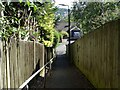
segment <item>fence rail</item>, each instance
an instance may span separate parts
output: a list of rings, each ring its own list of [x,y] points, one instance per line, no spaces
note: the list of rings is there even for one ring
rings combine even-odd
[[[49,63],[51,67],[51,63],[53,62],[54,56],[52,59],[51,58],[49,62],[48,62],[41,68],[37,71],[24,82],[19,88],[21,89],[25,87],[36,75],[38,75]]]
[[[34,72],[38,71],[38,69],[42,68],[52,57],[53,51],[52,53],[52,48],[48,48],[46,49],[43,44],[38,43],[31,41],[21,41],[17,42],[15,39],[11,39],[11,40],[8,47],[7,46],[7,51],[5,48],[5,42],[1,41],[0,42],[0,73],[0,89],[5,88],[19,88],[19,86],[29,78]],[[44,71],[41,71],[40,74],[41,77],[44,77]]]

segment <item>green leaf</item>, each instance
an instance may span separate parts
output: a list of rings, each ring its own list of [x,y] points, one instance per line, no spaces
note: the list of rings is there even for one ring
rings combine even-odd
[[[11,1],[12,0],[7,0],[7,4],[9,5]]]
[[[30,1],[28,0],[26,2],[29,7],[30,5]]]
[[[33,6],[35,12],[37,10],[37,6],[35,4]]]
[[[21,4],[23,0],[19,0],[19,1]]]

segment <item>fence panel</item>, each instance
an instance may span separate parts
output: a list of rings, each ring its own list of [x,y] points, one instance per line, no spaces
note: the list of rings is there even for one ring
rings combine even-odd
[[[84,36],[71,45],[71,51],[73,52],[71,56],[71,58],[75,64],[88,78],[95,87],[102,88],[116,88],[120,87],[120,74],[118,74],[120,71],[118,71],[120,67],[119,50],[120,46],[119,46],[120,41],[119,36],[120,38],[119,28],[120,30],[120,21],[118,20],[116,21],[114,21],[107,23],[96,30]]]
[[[36,67],[38,70],[38,66],[40,66],[39,68],[43,66],[44,64],[44,45],[37,43],[35,43],[31,41],[27,42],[29,41],[20,41],[18,42],[14,39],[13,38],[9,44],[8,51],[6,51],[4,45],[5,47],[5,42],[0,41],[0,89],[5,88],[17,88],[26,80],[36,71]],[[10,58],[7,58],[7,54],[8,56]],[[8,76],[10,76],[10,80],[8,77]],[[8,61],[9,59],[9,63]],[[9,74],[10,72],[10,75]]]

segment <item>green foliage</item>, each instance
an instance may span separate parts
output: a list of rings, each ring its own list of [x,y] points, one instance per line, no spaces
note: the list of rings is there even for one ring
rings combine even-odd
[[[57,47],[60,41],[61,38],[62,40],[63,36],[69,36],[69,34],[65,31],[60,31],[62,32],[55,31],[54,34],[54,38],[55,36],[54,40],[53,47]]]
[[[55,32],[54,27],[54,19],[55,15],[54,17],[55,9],[54,10],[53,5],[50,3],[44,3],[41,8],[40,6],[36,12],[36,15],[35,16],[37,21],[40,28],[42,28],[42,32],[45,34],[42,36],[42,41],[47,47],[52,46],[54,38],[54,30]]]
[[[56,8],[53,8],[53,4],[49,2],[39,3],[41,2],[31,2],[28,0],[26,2],[22,2],[22,0],[19,0],[19,2],[1,2],[0,7],[2,7],[3,13],[4,11],[4,16],[1,17],[0,22],[0,34],[3,39],[3,40],[7,40],[11,38],[12,37],[19,39],[28,40],[34,40],[38,41],[42,43],[47,47],[49,47],[53,46],[55,35],[54,36],[55,32],[54,26],[55,20],[55,16],[54,14],[56,10]]]
[[[6,2],[1,3],[4,5],[4,11],[3,9],[4,14],[5,15],[1,17],[1,19],[3,23],[1,23],[2,27],[3,27],[1,31],[5,31],[0,33],[2,33],[2,35],[3,36],[3,34],[5,37],[3,37],[2,36],[3,40],[5,39],[3,38],[9,38],[13,36],[16,38],[23,39],[25,35],[24,34],[28,31],[24,28],[29,27],[27,26],[28,25],[24,26],[24,23],[26,23],[25,19],[28,20],[27,13],[28,15],[28,5],[24,2],[21,3],[17,2],[9,2],[9,4]],[[4,34],[7,34],[4,32],[8,32],[9,35],[4,35]],[[8,27],[10,28],[5,28]],[[26,9],[26,13],[25,11]],[[11,32],[13,33],[10,33]],[[21,36],[23,37],[20,37]]]
[[[120,13],[120,2],[78,2],[74,3],[74,6],[72,12],[73,10],[73,14],[74,20],[79,28],[82,30],[83,30],[84,33],[87,33],[99,27],[103,24],[112,20],[114,20],[120,18],[119,11]]]
[[[57,31],[54,32],[54,38],[55,36],[53,46],[54,48],[57,47],[58,43],[59,45],[60,39],[60,33]]]
[[[69,34],[65,31],[61,31],[60,33],[64,36],[67,36],[68,38]]]
[[[59,31],[59,35],[60,39],[63,39],[64,36],[67,36],[68,38],[69,34],[65,31],[61,31],[60,33]]]

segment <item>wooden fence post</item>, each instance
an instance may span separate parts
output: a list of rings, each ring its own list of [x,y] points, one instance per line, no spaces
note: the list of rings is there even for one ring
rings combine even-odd
[[[8,45],[6,47],[7,54],[6,52],[7,56],[6,54],[7,64],[7,82],[8,80],[7,84],[8,82],[8,87],[6,88],[10,88],[10,63],[9,59],[10,61],[9,56],[9,43],[7,43]]]
[[[34,49],[33,53],[34,51],[34,70],[36,67],[36,46],[35,39],[33,42],[34,46],[33,44]]]
[[[0,89],[2,89],[2,74],[1,70],[2,58],[2,42],[0,40]]]
[[[42,62],[42,66],[44,66],[45,62],[45,57],[44,56],[45,52],[44,45],[42,47],[42,54],[41,52],[42,56],[42,59],[41,57]],[[45,69],[43,69],[40,74],[40,76],[44,77],[45,75]]]

